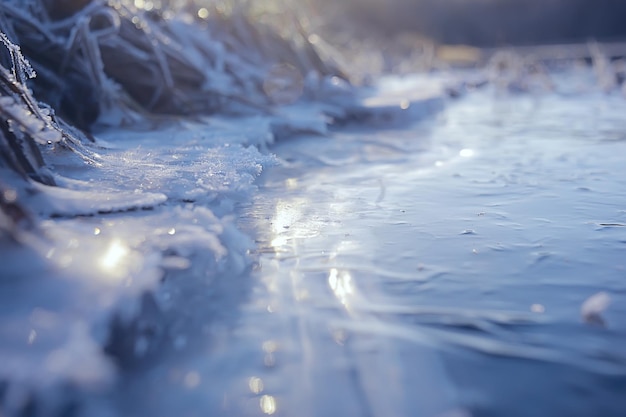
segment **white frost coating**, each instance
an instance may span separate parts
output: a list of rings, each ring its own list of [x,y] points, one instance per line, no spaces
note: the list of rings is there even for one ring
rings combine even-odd
[[[252,247],[251,240],[236,228],[231,214],[235,203],[248,201],[256,188],[254,181],[264,167],[275,163],[273,157],[263,154],[251,144],[263,145],[271,140],[270,121],[252,118],[238,126],[227,120],[216,121],[215,126],[200,123],[180,124],[157,131],[122,134],[118,131],[107,133],[94,145],[84,145],[92,163],[86,166],[81,159],[60,149],[46,156],[56,175],[57,188],[34,184],[36,193],[20,196],[36,215],[44,217],[37,226],[44,239],[30,238],[29,249],[3,250],[0,282],[10,286],[11,291],[0,291],[0,380],[10,381],[14,390],[45,392],[69,382],[88,388],[106,389],[115,378],[115,369],[102,349],[109,336],[111,318],[116,313],[128,321],[142,313],[141,296],[147,291],[153,294],[163,314],[169,314],[168,309],[185,304],[197,291],[198,286],[225,276],[231,279],[244,272],[250,262],[247,253]],[[12,106],[17,118],[28,116],[19,106]],[[163,287],[162,279],[174,273],[177,278]],[[188,314],[207,315],[206,310],[195,309]],[[147,343],[140,352],[153,348]],[[172,336],[188,337],[181,333]]]
[[[83,190],[75,190],[64,188],[47,186],[40,184],[33,185],[38,189],[44,192],[33,197],[37,213],[46,216],[63,216],[92,215],[100,213],[107,213],[150,208],[160,205],[166,201],[167,197],[163,193],[121,192],[98,190],[94,185],[86,183]]]
[[[11,123],[10,125],[13,130],[23,130],[35,139],[40,144],[54,143],[59,142],[62,138],[62,133],[49,126],[42,120],[31,113],[25,105],[17,103],[12,97],[4,96],[0,98],[0,114],[3,114]]]
[[[9,51],[11,55],[14,62],[18,66],[15,69],[20,75],[23,74],[30,78],[35,78],[36,74],[29,61],[21,54],[21,50],[20,46],[13,43],[8,38],[4,33],[0,32],[0,40]]]
[[[609,306],[611,302],[611,296],[606,292],[600,292],[593,295],[583,302],[581,309],[581,315],[583,320],[588,323],[595,324],[603,324],[604,322],[603,314]]]

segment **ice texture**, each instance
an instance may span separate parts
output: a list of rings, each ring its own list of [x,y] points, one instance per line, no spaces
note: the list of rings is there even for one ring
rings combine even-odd
[[[624,376],[623,325],[606,329],[579,325],[578,313],[586,323],[604,324],[612,294],[621,294],[619,254],[624,239],[614,230],[623,227],[615,190],[624,185],[605,171],[621,172],[622,162],[609,149],[623,152],[623,123],[608,110],[589,122],[586,102],[606,111],[597,91],[575,96],[579,105],[568,103],[569,92],[558,91],[559,81],[570,88],[578,81],[569,72],[553,78],[511,54],[497,56],[472,87],[491,86],[454,109],[446,126],[437,125],[448,94],[439,75],[383,78],[357,91],[322,62],[313,62],[307,53],[287,51],[293,65],[308,71],[296,72],[265,57],[247,55],[258,46],[247,20],[234,15],[235,34],[191,30],[183,15],[175,16],[165,29],[142,14],[131,25],[110,9],[129,11],[135,6],[95,1],[80,13],[85,19],[75,28],[62,21],[51,29],[68,55],[61,69],[91,58],[90,75],[104,111],[91,141],[59,119],[51,108],[36,101],[24,82],[36,75],[16,44],[2,36],[13,67],[1,70],[6,90],[0,98],[0,115],[7,124],[5,142],[22,151],[1,154],[0,213],[0,287],[0,401],[2,415],[154,416],[203,412],[240,416],[300,411],[304,414],[469,416],[482,407],[506,414],[565,409],[563,404],[546,401],[511,410],[509,400],[520,392],[499,380],[499,372],[465,372],[497,363],[474,358],[499,358],[530,382],[538,362],[553,376],[545,385],[568,394],[567,376],[592,394],[614,399]],[[148,50],[134,49],[124,58],[136,64],[155,54],[148,91],[130,91],[137,85],[105,61],[127,40],[107,36],[123,28],[148,41]],[[216,109],[213,94],[228,101],[222,114],[188,119],[147,117],[130,104],[123,88],[145,109],[157,112],[191,108]],[[621,109],[613,64],[595,56],[596,75],[610,105]],[[202,82],[185,95],[177,76]],[[551,109],[533,125],[534,109],[541,101]],[[598,407],[614,412],[622,403],[595,400]],[[25,172],[13,169],[11,156],[24,157]],[[605,394],[589,381],[615,382]],[[88,20],[95,16],[105,26],[91,33]],[[603,272],[599,282],[588,281],[594,266]],[[175,72],[172,63],[185,61],[189,72]],[[259,175],[275,166],[274,170],[257,189]],[[578,204],[580,217],[568,217],[571,204]],[[575,135],[602,137],[590,145]],[[599,208],[589,195],[603,197],[604,208]],[[586,242],[586,247],[567,246],[576,239]],[[583,261],[588,249],[599,260]],[[580,333],[587,337],[579,343],[570,343]],[[12,14],[15,1],[2,5]],[[579,410],[594,409],[591,401]],[[484,111],[494,105],[494,117]]]

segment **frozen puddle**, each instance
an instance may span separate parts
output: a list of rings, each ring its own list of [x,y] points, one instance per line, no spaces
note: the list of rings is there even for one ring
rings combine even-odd
[[[256,236],[258,262],[241,305],[221,306],[236,316],[225,328],[214,328],[207,352],[172,359],[124,386],[126,415],[324,416],[333,415],[362,416],[622,416],[626,408],[626,293],[624,252],[626,241],[625,99],[593,92],[538,96],[499,96],[484,90],[451,104],[435,120],[405,128],[373,132],[353,126],[326,138],[308,137],[280,143],[273,148],[283,163],[264,172],[255,201],[242,209],[240,227]]]

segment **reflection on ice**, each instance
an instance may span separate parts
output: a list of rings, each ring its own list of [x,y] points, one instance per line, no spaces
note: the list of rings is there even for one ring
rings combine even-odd
[[[354,289],[351,275],[346,271],[339,271],[335,268],[331,268],[329,276],[328,281],[330,287],[339,301],[345,306],[347,307],[350,296],[354,294]]]
[[[292,190],[297,188],[298,186],[298,179],[296,178],[288,178],[285,182],[285,184],[288,190]]]
[[[259,394],[263,392],[264,388],[263,380],[260,378],[256,377],[252,377],[249,379],[249,383],[248,385],[251,392],[255,394]]]
[[[293,202],[279,201],[276,206],[276,213],[273,219],[272,229],[275,234],[281,234],[287,229],[301,217],[301,213],[298,202]]]
[[[270,415],[274,414],[277,410],[277,406],[276,401],[274,397],[269,395],[265,395],[260,398],[260,407],[264,414]]]
[[[468,158],[474,156],[474,151],[471,149],[465,148],[460,151],[459,154],[461,157]]]
[[[255,216],[275,250],[262,252],[259,273],[268,290],[259,304],[264,310],[251,315],[255,352],[262,345],[253,379],[247,380],[246,395],[255,394],[255,412],[293,414],[305,409],[312,415],[399,415],[466,416],[483,414],[524,416],[547,410],[546,415],[590,415],[608,403],[623,405],[620,383],[624,380],[623,323],[616,319],[623,313],[622,300],[624,227],[623,198],[623,141],[598,146],[560,128],[578,117],[559,104],[524,117],[524,110],[495,115],[480,102],[454,106],[441,126],[433,126],[431,149],[378,160],[356,150],[346,159],[351,165],[333,164],[357,135],[365,147],[380,139],[369,133],[345,134],[326,147],[333,163],[316,164],[319,158],[304,158],[325,149],[305,141],[280,147],[296,162],[273,172],[259,201],[272,208]],[[591,393],[587,404],[574,413],[567,403],[579,401],[571,392],[572,387]],[[540,406],[523,404],[518,411],[509,407],[521,397],[540,397]],[[599,137],[592,121],[586,122],[594,142]],[[580,316],[588,324],[606,323],[608,329],[581,325]],[[380,134],[384,141],[393,141],[398,132]],[[280,393],[280,411],[274,398],[269,393]],[[618,407],[609,404],[607,416]],[[416,129],[415,141],[424,139]],[[514,382],[505,376],[518,374]]]
[[[99,264],[102,269],[116,276],[124,275],[125,271],[123,267],[123,262],[130,251],[127,245],[122,240],[117,239],[112,241],[108,249],[100,259]]]
[[[272,219],[272,226],[271,228],[273,236],[271,239],[270,244],[274,249],[283,248],[294,238],[306,238],[318,235],[318,228],[314,222],[305,218],[304,210],[310,203],[308,199],[298,198],[289,200],[279,200],[276,205],[275,213]],[[296,186],[294,182],[291,186]]]

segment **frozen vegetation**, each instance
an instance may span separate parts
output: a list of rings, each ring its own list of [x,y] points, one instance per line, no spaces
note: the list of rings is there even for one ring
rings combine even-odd
[[[14,416],[309,415],[399,416],[586,415],[598,409],[605,416],[618,416],[626,407],[620,395],[626,385],[624,342],[624,291],[621,252],[624,243],[623,168],[617,155],[623,152],[624,64],[604,57],[601,46],[590,45],[592,63],[546,62],[501,51],[470,71],[443,70],[445,62],[436,62],[437,71],[419,76],[371,78],[369,86],[354,87],[338,57],[298,11],[227,2],[192,2],[5,0],[0,10],[0,415]],[[524,389],[497,382],[504,377],[494,364],[520,374]],[[538,403],[524,406],[523,395],[540,396]],[[542,397],[542,387],[567,401]],[[533,390],[535,378],[546,379]]]

